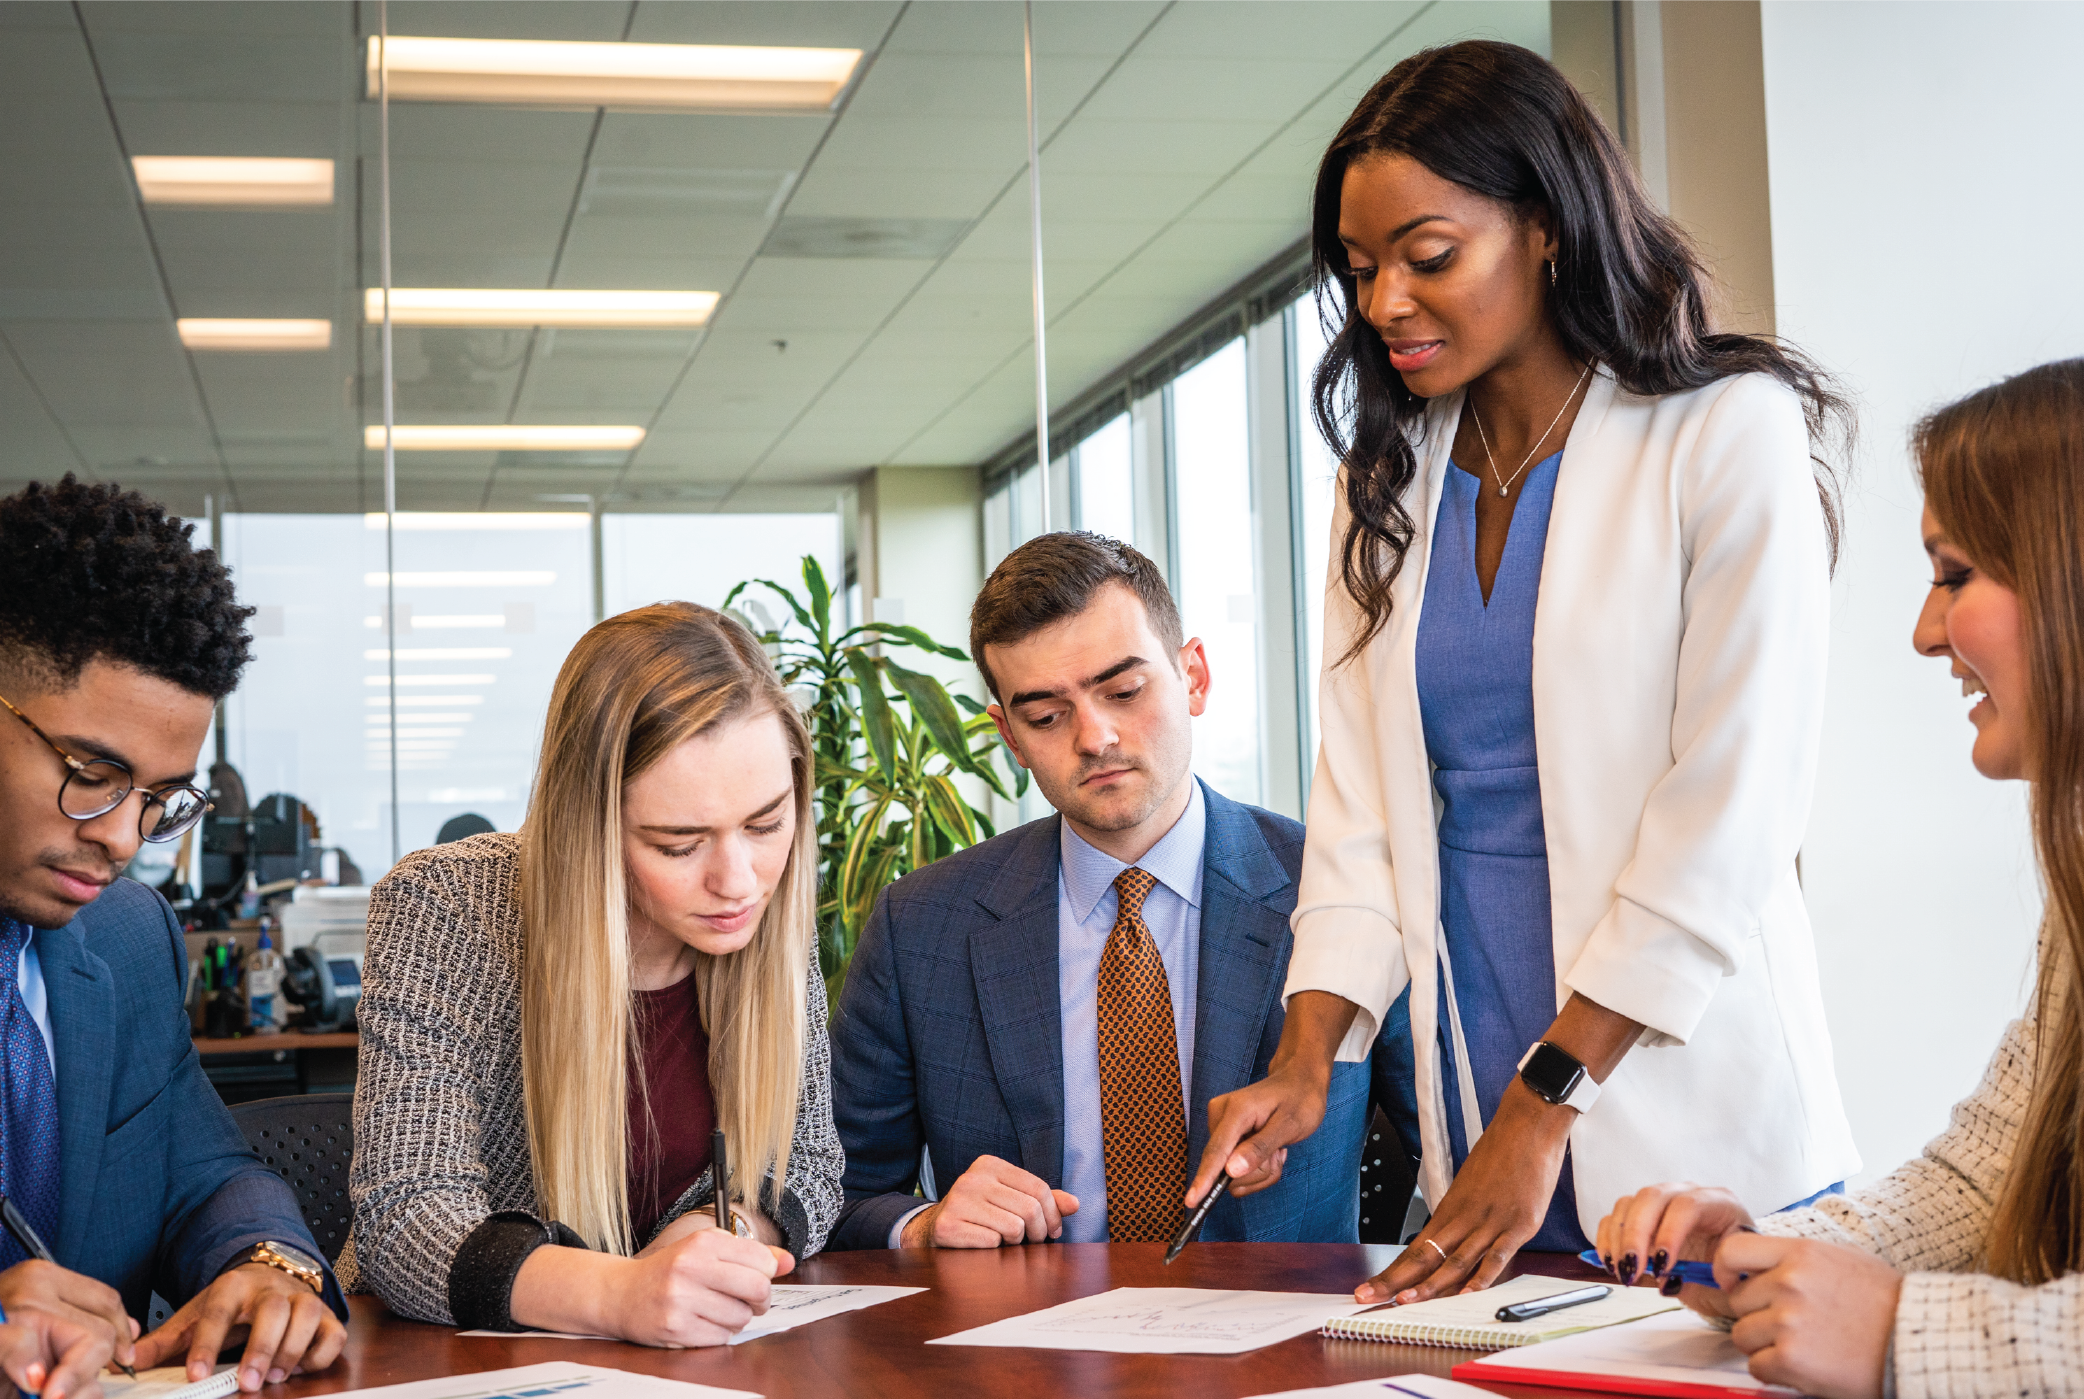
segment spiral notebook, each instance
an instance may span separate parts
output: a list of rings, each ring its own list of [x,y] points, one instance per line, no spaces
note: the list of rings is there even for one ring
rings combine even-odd
[[[112,1372],[101,1375],[100,1380],[105,1399],[222,1399],[239,1391],[235,1366],[225,1365],[201,1381],[187,1381],[185,1366],[171,1365],[140,1371],[135,1379]]]
[[[1494,1315],[1500,1307],[1581,1289],[1586,1282],[1524,1275],[1486,1290],[1330,1319],[1320,1329],[1321,1335],[1338,1338],[1483,1350],[1496,1350],[1533,1344],[1632,1321],[1681,1308],[1679,1300],[1660,1296],[1656,1289],[1614,1287],[1607,1297],[1523,1322],[1499,1322]]]

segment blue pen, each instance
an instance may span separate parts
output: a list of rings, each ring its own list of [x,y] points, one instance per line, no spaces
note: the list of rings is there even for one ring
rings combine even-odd
[[[1683,1260],[1669,1263],[1663,1275],[1667,1280],[1675,1277],[1682,1283],[1690,1283],[1719,1290],[1719,1286],[1714,1277],[1712,1263]],[[1604,1270],[1608,1267],[1596,1249],[1587,1249],[1578,1255],[1581,1261]]]

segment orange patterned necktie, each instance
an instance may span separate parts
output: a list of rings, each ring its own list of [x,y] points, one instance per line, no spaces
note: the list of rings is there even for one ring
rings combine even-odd
[[[1099,1070],[1109,1237],[1114,1242],[1168,1241],[1179,1223],[1186,1180],[1186,1137],[1175,1020],[1164,964],[1141,914],[1144,900],[1157,881],[1143,869],[1129,868],[1116,877],[1117,916],[1101,960],[1097,982]]]

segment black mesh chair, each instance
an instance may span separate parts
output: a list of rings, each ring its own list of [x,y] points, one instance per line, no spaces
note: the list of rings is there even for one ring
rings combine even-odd
[[[352,1092],[334,1092],[263,1099],[234,1106],[229,1109],[251,1148],[292,1187],[307,1225],[328,1263],[336,1261],[348,1238],[352,1214],[346,1186],[352,1154]]]

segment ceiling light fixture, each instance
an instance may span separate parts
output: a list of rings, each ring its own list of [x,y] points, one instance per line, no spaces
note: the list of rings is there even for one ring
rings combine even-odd
[[[181,342],[187,349],[213,351],[284,351],[325,350],[331,347],[332,321],[316,319],[262,319],[178,318],[176,325]]]
[[[396,529],[402,531],[505,531],[582,530],[590,527],[591,515],[577,512],[400,512],[391,518]],[[504,616],[493,616],[489,623],[480,623],[476,617],[460,623],[450,623],[445,619],[413,618],[415,626],[458,625],[504,625]],[[366,530],[379,532],[386,528],[386,516],[380,512],[367,512],[364,516]],[[382,619],[376,618],[369,623],[380,627]]]
[[[378,96],[380,70],[387,68],[390,99],[575,107],[632,107],[658,109],[829,109],[856,71],[862,50],[840,49],[406,37],[370,38],[366,61],[366,96]]]
[[[706,325],[720,296],[708,291],[470,289],[392,288],[391,317],[393,325],[521,327],[542,326],[581,327],[666,327]],[[365,319],[372,325],[383,321],[383,289],[370,287],[365,293]]]
[[[335,185],[334,161],[328,159],[151,156],[137,156],[131,161],[142,201],[150,205],[277,207],[325,206],[334,203]]]
[[[395,426],[394,443],[398,451],[625,451],[643,442],[647,430],[641,426],[549,425],[431,425]],[[365,427],[365,447],[370,450],[383,449],[385,428],[379,423]]]

